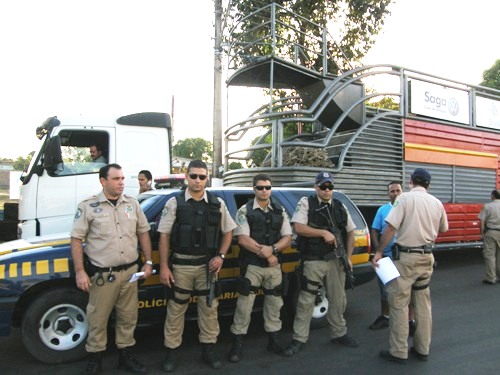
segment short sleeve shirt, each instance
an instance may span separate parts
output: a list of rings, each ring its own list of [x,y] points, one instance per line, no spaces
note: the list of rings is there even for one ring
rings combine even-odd
[[[237,227],[234,232],[234,236],[243,235],[250,236],[250,227],[248,223],[247,216],[247,204],[241,206],[237,213]],[[283,222],[280,231],[280,236],[283,237],[288,235],[292,235],[292,231],[287,213],[283,210],[282,214],[283,218]],[[253,210],[258,209],[268,212],[273,209],[271,205],[266,206],[263,210],[255,199],[253,201]]]
[[[171,197],[167,202],[162,212],[160,222],[158,228],[158,232],[170,235],[174,222],[175,224],[176,217],[177,201],[175,197]],[[220,210],[221,214],[221,231],[225,233],[229,232],[235,229],[237,225],[232,218],[230,214],[224,201],[219,197],[217,198],[221,204]],[[185,190],[185,196],[186,202],[193,198],[192,197],[188,190]],[[202,199],[208,203],[208,199],[207,192],[205,191]]]
[[[93,265],[100,267],[112,267],[134,262],[138,257],[137,247],[138,243],[138,234],[148,232],[150,228],[149,224],[137,200],[131,196],[125,195],[120,196],[115,206],[110,203],[102,191],[97,195],[91,197],[79,203],[75,216],[71,236],[85,241],[85,251]]]
[[[500,230],[500,200],[497,199],[493,201],[485,204],[482,209],[478,216],[480,220],[484,221],[487,228]]]
[[[378,208],[373,223],[371,227],[381,233],[383,233],[387,224],[385,220],[391,210],[393,206],[390,202]],[[389,244],[384,250],[384,256],[391,256],[392,254],[391,250],[392,246],[395,241],[395,237],[394,236]]]
[[[292,223],[298,223],[308,225],[308,218],[309,204],[308,197],[303,197],[298,203],[293,216],[291,220]],[[356,226],[353,221],[347,208],[343,205],[346,211],[347,215],[347,223],[345,227],[346,232],[350,232],[354,230]],[[332,204],[332,200],[330,200],[329,204]],[[318,201],[320,201],[319,199],[318,197]]]
[[[448,225],[447,216],[443,204],[436,198],[427,192],[425,188],[418,186],[408,192],[402,193],[397,199],[392,209],[386,219],[386,222],[392,225],[397,231],[397,238],[396,243],[405,247],[418,247],[433,243],[440,232],[444,232],[448,230]]]

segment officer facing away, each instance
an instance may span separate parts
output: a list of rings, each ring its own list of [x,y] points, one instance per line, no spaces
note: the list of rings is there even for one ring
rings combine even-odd
[[[319,286],[323,285],[329,303],[328,307],[327,318],[330,328],[331,341],[347,347],[357,347],[359,342],[347,334],[346,322],[343,315],[346,307],[346,300],[345,287],[346,273],[341,264],[340,259],[335,256],[335,249],[338,245],[336,238],[330,229],[333,225],[340,230],[347,254],[348,266],[352,269],[351,257],[354,247],[354,230],[356,226],[352,220],[348,211],[340,201],[333,198],[333,176],[327,172],[321,172],[316,177],[314,186],[316,194],[309,197],[304,197],[299,201],[292,219],[294,229],[298,236],[297,241],[301,256],[303,270],[302,275],[302,289],[299,295],[293,329],[293,339],[291,343],[283,352],[283,356],[291,356],[300,351],[309,338],[310,323]]]
[[[416,326],[411,353],[420,360],[427,361],[431,339],[432,322],[430,290],[430,281],[433,271],[434,258],[432,253],[438,233],[448,231],[448,223],[446,213],[442,203],[436,198],[427,192],[431,179],[430,173],[426,169],[416,168],[410,178],[410,192],[402,193],[398,198],[386,219],[387,224],[372,262],[376,267],[378,260],[382,258],[384,250],[397,232],[397,236],[395,248],[397,251],[392,258],[400,274],[398,278],[390,282],[387,286],[390,309],[390,350],[380,351],[380,356],[386,360],[405,364],[408,356],[408,306],[412,297],[414,307]]]
[[[481,235],[484,242],[483,253],[486,269],[486,277],[483,281],[484,284],[493,285],[500,279],[500,192],[494,189],[491,193],[491,200],[493,201],[484,205],[479,215]]]
[[[264,305],[263,309],[264,327],[269,336],[268,350],[280,354],[282,350],[278,343],[277,336],[282,327],[282,323],[280,319],[280,310],[283,305],[282,294],[282,273],[280,263],[280,252],[290,247],[292,231],[285,209],[271,199],[271,177],[265,174],[257,174],[253,179],[254,198],[240,208],[237,213],[237,226],[233,236],[237,236],[240,249],[241,284],[233,323],[230,328],[233,338],[233,345],[229,354],[229,362],[240,362],[242,355],[242,346],[243,336],[247,334],[256,293],[262,286],[264,293]]]
[[[168,300],[166,321],[164,327],[164,345],[166,349],[166,355],[162,365],[163,372],[173,372],[177,366],[176,350],[181,345],[184,326],[184,318],[191,296],[197,296],[198,325],[200,330],[199,338],[202,348],[202,360],[215,370],[223,367],[221,362],[214,352],[214,347],[220,331],[217,312],[218,302],[215,298],[210,307],[206,297],[209,293],[209,279],[220,271],[226,254],[231,244],[233,230],[236,226],[223,200],[205,190],[208,179],[208,167],[202,160],[194,160],[189,163],[186,174],[187,188],[168,200],[163,211],[159,225],[160,282],[173,289],[174,295]],[[171,269],[168,262],[171,261]]]
[[[152,272],[151,245],[149,234],[150,227],[146,218],[136,199],[123,193],[124,187],[124,174],[119,164],[108,164],[99,170],[99,179],[103,188],[102,192],[79,203],[71,234],[71,250],[78,289],[89,293],[89,300],[86,311],[89,328],[86,349],[90,356],[86,372],[88,374],[95,374],[101,372],[102,355],[106,349],[108,319],[113,309],[116,311],[115,342],[119,351],[119,367],[135,373],[144,373],[146,370],[143,364],[133,357],[129,349],[135,344],[134,335],[138,314],[138,289],[137,282],[129,283],[130,278],[137,270],[138,255],[137,248],[138,240],[146,260],[142,270],[146,279]],[[86,240],[85,253],[91,263],[84,268],[83,241]]]

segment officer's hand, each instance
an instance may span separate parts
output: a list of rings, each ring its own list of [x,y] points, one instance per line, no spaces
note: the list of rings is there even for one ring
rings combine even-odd
[[[144,264],[141,270],[144,274],[141,278],[145,279],[151,275],[152,275],[153,270],[153,266],[148,264]]]
[[[382,258],[382,254],[378,252],[377,251],[372,259],[372,263],[374,266],[375,267],[379,267],[378,263],[376,262]]]
[[[165,285],[166,285],[170,288],[175,281],[172,273],[168,266],[164,267],[160,267],[160,282]]]
[[[353,270],[353,266],[351,258],[348,258],[348,265],[351,271]]]
[[[76,281],[77,287],[81,290],[88,293],[91,285],[90,279],[87,273],[83,270],[76,273]]]
[[[276,256],[272,255],[267,258],[267,259],[269,266],[273,267],[277,265],[278,265],[279,261],[278,263],[278,258]]]
[[[271,256],[273,251],[272,246],[262,246],[260,252],[259,256],[262,258],[268,258]]]
[[[325,230],[323,234],[323,238],[326,244],[331,245],[335,247],[337,246],[335,237],[330,231],[326,230]]]
[[[218,273],[222,267],[223,263],[223,259],[219,256],[216,256],[212,258],[209,263],[209,271],[212,272]]]

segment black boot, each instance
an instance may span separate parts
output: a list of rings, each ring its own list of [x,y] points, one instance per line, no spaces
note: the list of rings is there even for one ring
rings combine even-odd
[[[290,357],[294,355],[299,352],[302,348],[304,344],[303,343],[299,341],[294,339],[288,347],[281,352],[283,353],[281,353],[283,356]]]
[[[146,373],[146,369],[144,365],[136,359],[128,348],[119,349],[119,364],[118,368],[126,370],[133,373]]]
[[[101,373],[102,369],[102,356],[103,352],[96,352],[92,353],[89,353],[89,359],[87,365],[86,372],[85,370],[84,374],[97,374]]]
[[[214,351],[215,344],[208,344],[202,343],[202,358],[204,362],[214,369],[219,369],[223,366],[220,360],[216,355]]]
[[[283,350],[278,341],[278,337],[279,331],[275,331],[277,332],[270,332],[268,333],[269,339],[267,350],[275,353],[276,354],[282,354]]]
[[[172,372],[176,369],[177,365],[176,358],[176,349],[166,348],[166,354],[164,360],[162,364],[162,370],[166,372]]]
[[[243,335],[233,335],[233,342],[232,347],[229,353],[228,358],[229,361],[234,363],[240,361],[242,357],[242,353]]]

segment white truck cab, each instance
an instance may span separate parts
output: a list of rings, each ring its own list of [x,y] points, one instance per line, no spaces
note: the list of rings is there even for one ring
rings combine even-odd
[[[171,119],[168,113],[146,112],[105,119],[50,117],[37,129],[37,137],[44,141],[39,150],[34,156],[30,165],[21,178],[22,183],[19,204],[19,216],[18,237],[24,239],[61,233],[69,235],[77,205],[82,200],[100,191],[101,187],[98,175],[99,169],[107,163],[117,163],[122,167],[125,175],[125,194],[136,196],[139,188],[137,180],[139,170],[147,169],[155,176],[169,174],[171,169]],[[91,145],[101,150],[103,158],[94,161],[89,153]]]

